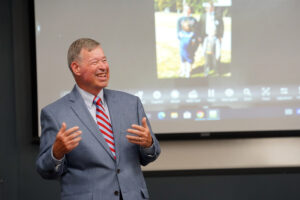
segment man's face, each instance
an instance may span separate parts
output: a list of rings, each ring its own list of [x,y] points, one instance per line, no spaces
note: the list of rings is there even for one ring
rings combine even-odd
[[[189,8],[191,7],[187,8],[187,16],[190,16],[192,12],[191,13],[191,8]]]
[[[109,77],[109,66],[105,55],[101,47],[99,46],[94,49],[90,51],[87,51],[89,50],[83,48],[80,53],[78,61],[74,61],[71,65],[73,72],[75,76],[75,79],[79,87],[92,94],[97,95],[101,90],[102,89],[108,85]]]
[[[214,10],[214,9],[213,5],[211,5],[209,4],[206,8],[206,12],[213,12]]]

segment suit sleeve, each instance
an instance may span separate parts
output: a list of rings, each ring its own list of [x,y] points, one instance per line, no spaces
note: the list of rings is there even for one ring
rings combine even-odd
[[[59,177],[60,177],[64,170],[65,161],[64,157],[61,161],[58,161],[53,158],[52,151],[52,147],[56,137],[57,133],[59,130],[59,125],[55,120],[50,111],[46,111],[44,108],[41,112],[41,122],[42,132],[40,140],[40,149],[38,157],[36,163],[37,170],[40,175],[44,178],[49,179],[55,179]]]
[[[151,135],[153,140],[153,144],[151,147],[147,148],[140,147],[140,152],[141,164],[144,166],[153,161],[156,160],[159,155],[161,151],[159,143],[154,134],[151,128],[151,126],[148,119],[147,118],[142,104],[139,98],[138,99],[138,119],[140,125],[142,122],[143,117],[146,117],[148,126],[150,130]]]
[[[219,24],[217,26],[217,31],[216,35],[218,38],[222,38],[224,33],[224,26],[223,17],[222,16],[218,16],[217,19]]]

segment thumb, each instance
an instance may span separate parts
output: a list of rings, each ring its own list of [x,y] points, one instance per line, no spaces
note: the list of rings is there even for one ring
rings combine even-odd
[[[66,129],[66,124],[67,123],[63,122],[61,127],[59,131],[60,134],[64,133]]]
[[[146,122],[146,117],[143,117],[142,121],[142,125],[144,128],[148,128],[147,121]]]

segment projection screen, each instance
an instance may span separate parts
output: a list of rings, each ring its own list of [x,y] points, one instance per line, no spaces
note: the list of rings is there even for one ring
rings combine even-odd
[[[299,64],[300,42],[299,10],[300,1],[294,0],[251,0],[217,0],[212,3],[204,0],[194,1],[190,5],[188,0],[173,1],[149,0],[86,0],[35,0],[38,103],[38,110],[69,92],[75,83],[67,65],[67,51],[70,44],[75,40],[82,37],[90,37],[100,42],[108,59],[111,74],[108,88],[125,91],[140,97],[155,133],[233,132],[242,131],[300,130],[300,68]]]

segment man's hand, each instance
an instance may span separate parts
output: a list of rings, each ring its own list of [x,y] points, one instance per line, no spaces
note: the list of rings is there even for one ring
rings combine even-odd
[[[134,124],[132,125],[132,129],[129,129],[126,131],[133,134],[137,136],[127,135],[126,136],[129,142],[140,145],[141,146],[145,148],[151,147],[152,143],[153,143],[151,134],[148,126],[146,120],[145,116],[142,120],[142,126],[141,126]]]
[[[69,153],[71,151],[76,147],[77,147],[81,138],[80,136],[82,132],[80,130],[79,132],[79,127],[76,126],[66,130],[66,125],[63,121],[61,128],[57,134],[56,137],[56,139],[53,145],[53,155],[55,158],[59,160],[63,158],[65,154]]]

